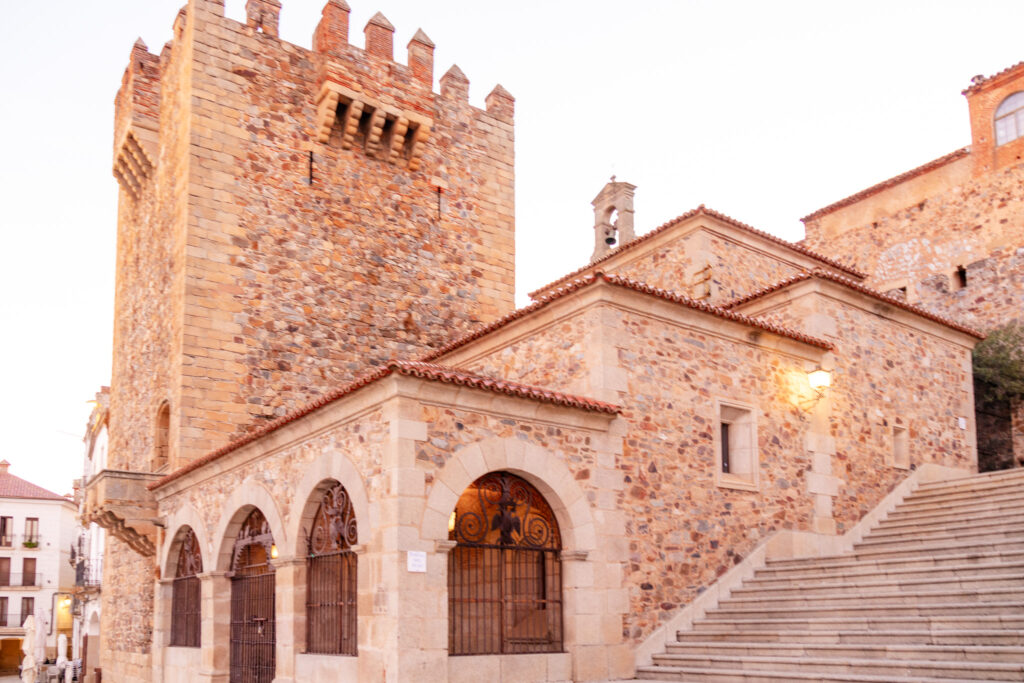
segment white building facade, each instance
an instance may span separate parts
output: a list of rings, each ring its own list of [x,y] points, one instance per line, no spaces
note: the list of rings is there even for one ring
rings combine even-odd
[[[0,460],[0,671],[16,671],[21,658],[22,625],[28,615],[35,615],[37,638],[37,657],[51,659],[57,656],[58,636],[63,633],[70,639],[72,632],[71,606],[74,575],[69,559],[71,543],[74,536],[76,507],[72,501],[9,473],[10,462]]]

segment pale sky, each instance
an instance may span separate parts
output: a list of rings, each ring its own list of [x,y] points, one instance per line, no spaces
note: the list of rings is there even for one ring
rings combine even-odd
[[[471,80],[471,102],[481,107],[485,95],[500,81],[516,98],[517,301],[522,306],[527,292],[585,264],[593,246],[591,201],[612,173],[636,186],[636,231],[643,233],[701,203],[788,240],[802,238],[800,216],[971,142],[963,89],[975,74],[990,75],[1024,59],[1024,3],[1016,0],[846,2],[655,1],[352,0],[350,41],[362,47],[365,22],[379,9],[395,26],[396,61],[405,63],[407,42],[419,27],[435,41],[435,80],[456,62]],[[15,474],[62,494],[80,474],[84,425],[94,391],[110,380],[117,186],[111,174],[113,102],[132,44],[139,36],[158,54],[184,0],[55,0],[24,2],[0,2],[0,222],[3,238],[0,260],[0,354],[5,366],[0,412],[3,453]],[[282,0],[281,38],[308,47],[325,0]],[[244,19],[244,0],[227,0],[228,17]]]

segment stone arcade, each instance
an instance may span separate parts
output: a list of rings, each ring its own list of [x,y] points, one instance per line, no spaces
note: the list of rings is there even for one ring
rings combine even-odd
[[[625,678],[665,644],[665,635],[715,600],[717,579],[775,556],[823,553],[838,546],[901,483],[958,476],[977,469],[971,351],[981,333],[872,286],[867,273],[702,207],[633,238],[631,184],[613,181],[595,198],[595,252],[591,264],[532,294],[534,304],[513,311],[513,97],[496,85],[482,110],[468,104],[468,78],[453,65],[433,92],[433,44],[421,30],[409,41],[407,65],[393,61],[393,26],[379,13],[365,26],[365,50],[349,44],[348,5],[329,0],[309,50],[277,38],[278,1],[248,0],[246,24],[227,19],[220,0],[191,0],[174,21],[174,39],[156,56],[136,42],[116,103],[114,173],[121,185],[114,360],[107,424],[110,445],[106,468],[87,481],[83,515],[108,529],[102,599],[102,676],[113,681],[580,681]],[[831,386],[810,386],[814,371],[824,371]]]

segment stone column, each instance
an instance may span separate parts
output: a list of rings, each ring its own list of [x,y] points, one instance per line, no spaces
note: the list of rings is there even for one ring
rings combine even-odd
[[[217,571],[198,574],[201,583],[201,609],[202,613],[201,634],[201,661],[200,668],[196,675],[196,680],[205,683],[228,683],[230,660],[230,628],[231,606],[230,601],[231,587],[227,572]]]
[[[164,578],[156,581],[154,589],[154,607],[152,649],[152,679],[154,683],[161,683],[164,679],[164,656],[170,641],[173,579]]]
[[[305,558],[280,558],[270,561],[275,571],[275,633],[276,673],[273,683],[295,683],[295,659],[297,652],[301,651],[304,640],[304,622],[305,603],[306,569]]]

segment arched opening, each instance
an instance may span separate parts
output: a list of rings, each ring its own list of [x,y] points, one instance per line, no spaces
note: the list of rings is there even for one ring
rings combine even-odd
[[[231,581],[230,646],[230,680],[234,683],[271,683],[275,675],[275,573],[270,561],[276,556],[276,547],[267,520],[259,509],[253,508],[242,524],[233,547],[229,574]]]
[[[453,655],[555,652],[562,650],[562,624],[561,541],[557,522],[549,504],[531,484],[508,472],[492,472],[476,480],[461,494],[449,523],[449,539],[458,543],[449,556],[449,653]]]
[[[171,626],[170,646],[201,647],[201,589],[199,575],[203,570],[201,553],[195,533],[188,527],[181,542],[175,574],[172,585]]]
[[[1005,144],[1024,135],[1024,92],[1017,92],[1004,99],[997,109],[995,115],[996,146]]]
[[[307,651],[311,653],[349,655],[357,655],[357,557],[352,548],[357,542],[357,524],[351,500],[345,488],[339,483],[326,490],[321,498],[308,539],[307,556],[307,599],[306,603],[307,625]]]
[[[151,471],[156,472],[161,470],[167,467],[169,460],[169,440],[170,418],[170,407],[168,402],[163,402],[158,410],[156,420],[153,450],[151,460]]]

